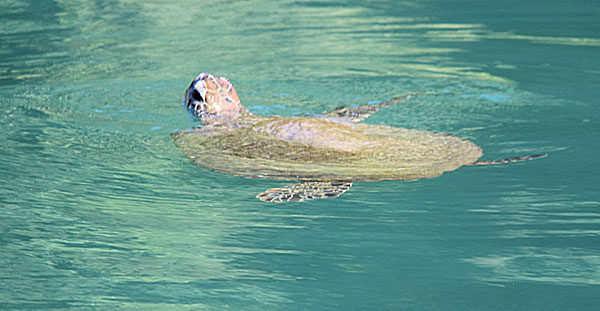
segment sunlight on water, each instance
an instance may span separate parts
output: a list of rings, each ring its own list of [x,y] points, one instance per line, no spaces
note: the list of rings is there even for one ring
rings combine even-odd
[[[597,310],[600,273],[600,198],[597,191],[598,105],[600,78],[598,22],[600,13],[594,0],[567,4],[560,1],[499,2],[491,1],[238,1],[234,2],[76,1],[0,0],[0,280],[0,309],[149,310],[387,310]],[[427,93],[380,111],[364,122],[452,134],[480,145],[486,160],[548,152],[546,159],[490,167],[465,167],[437,178],[412,182],[358,182],[339,198],[287,204],[265,204],[254,197],[260,192],[289,182],[242,178],[213,172],[190,164],[168,136],[173,132],[198,126],[182,109],[184,90],[200,71],[230,78],[249,111],[260,115],[302,116],[318,114],[342,105],[365,105],[412,93]]]

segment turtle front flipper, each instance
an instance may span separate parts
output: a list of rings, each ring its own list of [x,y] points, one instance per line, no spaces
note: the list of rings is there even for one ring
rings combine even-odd
[[[311,200],[316,199],[321,199],[334,198],[339,196],[351,188],[353,182],[343,181],[326,182],[316,181],[308,181],[289,185],[287,185],[281,188],[272,188],[256,196],[258,198],[263,201],[279,203],[286,202]]]
[[[345,119],[352,122],[359,122],[367,118],[371,115],[376,112],[381,108],[389,106],[409,99],[420,94],[410,94],[405,96],[395,97],[386,101],[379,103],[352,107],[344,106],[340,106],[331,111],[327,111],[322,113],[322,117],[330,118]]]

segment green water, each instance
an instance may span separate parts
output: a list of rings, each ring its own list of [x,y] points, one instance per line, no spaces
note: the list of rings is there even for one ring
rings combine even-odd
[[[0,0],[0,310],[598,310],[600,306],[600,198],[599,189],[600,7],[596,1],[306,1],[44,1]],[[320,112],[345,104],[360,104],[415,92],[436,92],[386,109],[368,119],[369,123],[443,132],[466,138],[484,148],[484,160],[548,152],[547,159],[490,167],[465,167],[437,178],[412,182],[357,183],[340,198],[279,205],[260,202],[254,195],[284,182],[246,179],[212,172],[189,164],[168,136],[172,131],[196,126],[181,109],[184,90],[198,73],[207,71],[231,79],[243,103],[256,114],[293,116]]]

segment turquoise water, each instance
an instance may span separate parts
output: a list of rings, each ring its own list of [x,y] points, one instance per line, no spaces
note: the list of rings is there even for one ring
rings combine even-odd
[[[598,310],[600,306],[600,199],[599,188],[600,8],[595,1],[325,1],[176,1],[43,1],[1,0],[0,9],[0,310]],[[244,104],[257,114],[290,116],[321,112],[345,104],[360,104],[413,92],[436,91],[379,112],[366,122],[442,132],[467,138],[484,148],[484,160],[548,152],[546,159],[493,167],[464,167],[435,179],[407,182],[358,183],[340,198],[279,205],[257,201],[255,194],[286,182],[244,179],[212,172],[189,164],[169,139],[170,132],[195,126],[181,108],[184,90],[198,73],[206,71],[231,79]]]

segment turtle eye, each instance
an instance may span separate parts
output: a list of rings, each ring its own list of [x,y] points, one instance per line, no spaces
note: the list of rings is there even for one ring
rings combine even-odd
[[[201,95],[198,91],[199,90],[194,89],[192,92],[191,96],[193,100],[200,101],[200,102],[204,102],[204,100]]]

